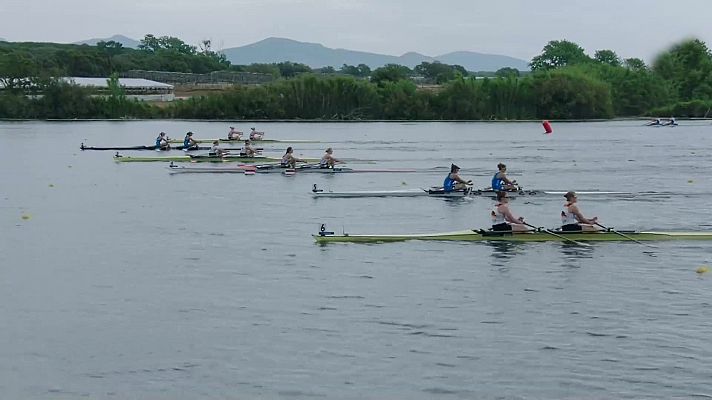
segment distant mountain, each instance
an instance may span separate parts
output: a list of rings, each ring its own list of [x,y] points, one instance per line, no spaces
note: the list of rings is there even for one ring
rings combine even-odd
[[[344,64],[352,65],[365,64],[372,68],[377,68],[387,64],[400,64],[412,68],[424,61],[429,62],[438,61],[449,64],[458,64],[470,71],[495,71],[503,67],[510,67],[524,71],[529,70],[528,61],[506,56],[463,51],[450,53],[440,56],[432,57],[413,52],[406,53],[401,56],[395,56],[342,49],[332,49],[316,43],[308,43],[282,38],[269,38],[255,43],[240,47],[230,48],[223,50],[228,60],[235,64],[268,63],[275,63],[287,61],[305,64],[313,68],[331,66],[338,69]]]
[[[4,41],[7,42],[7,40],[3,38],[0,37],[0,41]]]
[[[467,51],[459,51],[440,55],[435,58],[442,63],[461,65],[470,71],[496,71],[503,67],[509,67],[517,69],[521,71],[528,71],[529,67],[528,62],[524,60],[502,55],[487,54]],[[473,67],[466,66],[471,64]]]
[[[73,44],[85,44],[95,46],[98,42],[103,41],[107,41],[107,42],[112,40],[116,42],[120,43],[126,48],[137,48],[140,43],[139,41],[132,39],[122,35],[115,35],[108,38],[95,38],[77,42]]]

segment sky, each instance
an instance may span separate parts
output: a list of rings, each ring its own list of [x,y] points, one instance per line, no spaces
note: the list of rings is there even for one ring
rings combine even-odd
[[[38,41],[68,43],[93,38],[106,38],[118,33],[139,40],[149,33],[159,36],[173,36],[195,45],[208,38],[216,50],[245,45],[270,37],[279,37],[322,44],[328,47],[396,55],[412,51],[434,56],[454,51],[472,51],[512,56],[527,60],[539,54],[548,41],[566,39],[579,43],[591,56],[597,49],[613,49],[623,58],[636,57],[649,61],[672,44],[691,37],[699,38],[712,46],[712,0],[515,0],[498,1],[458,0],[141,0],[0,0],[0,37],[12,41]]]

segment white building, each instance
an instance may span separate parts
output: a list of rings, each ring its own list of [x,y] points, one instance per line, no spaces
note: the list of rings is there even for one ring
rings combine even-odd
[[[174,86],[169,84],[144,79],[134,78],[118,78],[119,84],[124,90],[127,98],[148,101],[161,101],[166,102],[175,100]],[[89,88],[95,91],[94,95],[101,95],[108,90],[108,78],[65,77],[64,80],[75,84],[79,86]]]

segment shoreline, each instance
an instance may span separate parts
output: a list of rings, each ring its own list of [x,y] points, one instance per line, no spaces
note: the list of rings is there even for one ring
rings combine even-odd
[[[367,123],[480,123],[542,123],[543,119],[505,120],[332,120],[316,119],[312,120],[298,119],[198,119],[162,118],[149,118],[145,119],[135,118],[101,119],[103,118],[91,119],[14,119],[0,118],[0,122],[96,122],[100,121],[115,122],[122,122],[169,121],[204,122],[256,123]],[[546,121],[561,123],[602,122],[635,121],[649,121],[655,118],[649,117],[620,117],[622,118],[600,119],[549,119]],[[708,118],[693,117],[691,118],[680,118],[676,117],[676,121],[712,121],[712,117]]]

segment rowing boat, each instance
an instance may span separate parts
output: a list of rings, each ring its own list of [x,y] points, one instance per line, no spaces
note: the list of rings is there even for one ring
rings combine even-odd
[[[80,150],[91,150],[106,151],[110,150],[115,151],[141,151],[145,150],[164,151],[174,150],[195,151],[206,151],[212,148],[208,146],[200,146],[192,148],[185,149],[183,145],[178,146],[174,146],[169,149],[158,149],[154,146],[122,146],[108,147],[86,146],[82,143],[80,146]],[[227,147],[222,150],[229,151],[234,151],[238,152],[242,149],[238,147]],[[253,148],[257,151],[263,150],[263,148]]]
[[[244,140],[249,140],[254,143],[313,143],[320,143],[319,141],[313,140],[291,139],[269,139],[251,140],[247,138],[239,139],[229,139],[225,138],[219,139],[200,139],[194,140],[198,143],[212,143],[217,140],[221,142],[235,142],[237,143],[246,141]],[[183,140],[171,139],[168,143],[183,143]]]
[[[322,168],[317,164],[308,164],[299,166],[293,169],[284,167],[279,164],[265,164],[263,165],[227,167],[207,166],[183,166],[173,165],[167,166],[171,173],[246,173],[255,172],[260,174],[269,173],[295,174],[310,173],[334,174],[343,173],[391,173],[416,172],[416,170],[402,169],[355,169],[344,167],[326,168]]]
[[[115,162],[233,162],[256,163],[261,163],[273,161],[279,161],[280,159],[271,157],[257,156],[253,157],[237,156],[227,156],[221,157],[215,156],[199,155],[193,156],[189,155],[171,156],[130,156],[116,155],[113,157]]]
[[[564,232],[557,230],[552,230],[556,235],[542,231],[525,233],[506,233],[478,230],[463,230],[450,232],[414,234],[368,235],[355,235],[347,234],[339,235],[323,231],[313,236],[317,243],[347,242],[356,243],[367,243],[396,242],[414,240],[439,241],[500,241],[523,242],[568,241],[626,241],[630,240],[618,233],[622,233],[629,237],[638,241],[705,240],[712,240],[712,232],[666,232],[614,231],[584,233],[580,232]]]
[[[354,191],[327,191],[312,187],[312,196],[317,197],[350,198],[375,197],[420,197],[424,196],[450,198],[477,197],[495,197],[497,193],[490,188],[469,190],[469,189],[446,192],[440,187],[399,190]],[[567,191],[530,190],[509,191],[507,195],[511,198],[521,196],[563,196]],[[607,191],[577,191],[576,194],[583,195],[631,196],[635,194],[630,192]]]

